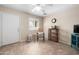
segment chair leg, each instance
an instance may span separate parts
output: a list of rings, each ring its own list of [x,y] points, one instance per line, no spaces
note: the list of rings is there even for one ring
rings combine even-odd
[[[37,35],[37,42],[39,40],[38,36],[38,32]]]
[[[43,41],[45,41],[45,37],[43,32]]]
[[[37,38],[37,42],[39,39],[40,38]]]

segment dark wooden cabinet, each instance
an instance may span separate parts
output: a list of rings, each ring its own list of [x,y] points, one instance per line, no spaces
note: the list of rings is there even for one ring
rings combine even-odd
[[[58,42],[58,29],[56,28],[49,28],[48,33],[48,40],[52,40],[53,41]]]

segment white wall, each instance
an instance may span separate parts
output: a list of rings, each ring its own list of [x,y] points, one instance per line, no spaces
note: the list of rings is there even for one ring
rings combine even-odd
[[[0,12],[8,13],[16,15],[20,17],[20,41],[24,41],[27,40],[28,30],[28,21],[30,17],[31,19],[31,17],[39,19],[40,25],[42,22],[42,18],[40,17],[35,16],[30,14],[19,11],[12,9],[4,7],[1,7],[0,5]],[[42,28],[43,25],[40,26],[43,31],[43,26]]]
[[[56,12],[54,12],[50,15],[44,18],[44,31],[46,36],[45,36],[47,40],[48,38],[48,28],[50,28],[53,24],[52,25],[51,20],[54,16],[57,20],[57,21],[56,25],[59,26],[59,41],[66,44],[70,45],[71,43],[71,34],[73,31],[73,25],[75,24],[79,24],[79,5],[72,5],[71,7],[64,9],[62,9]]]
[[[2,41],[1,38],[2,34],[1,36],[2,31],[1,30],[2,27],[1,24],[2,26],[1,22],[2,24],[1,15],[0,13],[0,47],[2,45],[1,42]]]

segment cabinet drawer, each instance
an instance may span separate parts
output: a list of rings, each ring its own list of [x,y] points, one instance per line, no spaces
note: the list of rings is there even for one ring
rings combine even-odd
[[[51,36],[58,36],[55,34],[51,34]]]
[[[52,36],[51,39],[55,39],[53,38],[57,39],[57,37],[56,36]]]
[[[56,34],[56,30],[51,30],[52,34],[54,31]]]
[[[53,41],[57,41],[55,42],[59,41],[55,38],[50,39]]]

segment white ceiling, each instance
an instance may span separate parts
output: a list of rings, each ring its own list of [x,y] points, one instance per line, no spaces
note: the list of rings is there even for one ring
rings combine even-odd
[[[1,5],[0,6],[1,6],[10,8],[15,9],[19,11],[21,11],[32,14],[33,15],[40,16],[44,16],[42,17],[52,14],[54,12],[56,12],[60,10],[63,10],[69,7],[70,6],[72,5],[64,4],[45,4],[45,6],[43,6],[43,10],[45,10],[46,15],[44,15],[42,11],[36,12],[32,12],[32,11],[35,6],[36,5],[30,4],[3,4]],[[44,4],[39,4],[42,5]]]

